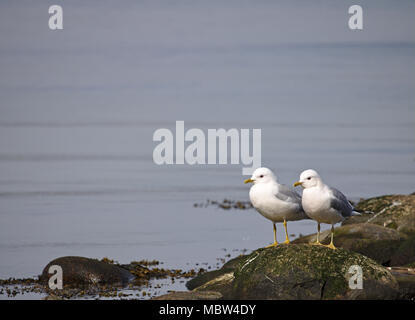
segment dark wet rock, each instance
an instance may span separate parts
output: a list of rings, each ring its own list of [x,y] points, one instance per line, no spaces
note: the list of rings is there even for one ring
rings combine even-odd
[[[230,271],[230,272],[222,274],[207,282],[193,290],[194,292],[209,291],[216,291],[221,293],[224,299],[232,299],[232,293],[233,289],[232,289],[234,277],[234,271]]]
[[[190,280],[186,283],[186,287],[190,290],[192,290],[201,286],[207,283],[212,280],[219,278],[225,274],[232,273],[241,260],[241,259],[245,256],[242,255],[230,260],[221,267],[223,268],[216,270],[212,271],[203,273]]]
[[[391,257],[390,266],[400,266],[409,265],[411,264],[415,266],[415,232],[414,234],[410,236],[402,241],[401,241],[400,245]]]
[[[221,269],[203,273],[190,280],[186,283],[186,287],[190,290],[192,290],[208,282],[209,281],[226,273],[226,271]]]
[[[354,216],[344,221],[343,225],[366,222],[379,225],[399,231],[403,235],[415,233],[415,194],[409,195],[389,195],[367,199],[359,202],[356,207],[357,210],[363,214],[360,216]]]
[[[151,299],[154,300],[218,300],[222,299],[222,294],[218,292],[212,291],[175,291],[177,292],[173,292],[153,298]]]
[[[403,262],[409,263],[412,258],[415,258],[415,254],[411,254],[411,248],[407,246],[403,246],[406,240],[402,237],[398,231],[371,223],[360,223],[341,226],[335,229],[334,238],[334,242],[335,246],[339,247],[362,254],[374,260],[383,265],[389,266],[394,265],[402,265]],[[316,241],[316,233],[293,240],[293,243],[310,243]],[[320,241],[324,244],[330,243],[330,230],[326,230],[320,234]],[[398,255],[400,246],[402,249]]]
[[[204,273],[187,282],[186,285],[187,288],[194,291],[216,291],[221,293],[224,299],[232,299],[231,291],[234,278],[234,271],[238,266],[241,261],[247,256],[245,255],[241,255],[237,257],[230,260],[226,263],[220,269]]]
[[[41,282],[47,284],[51,276],[48,272],[50,265],[57,265],[61,267],[63,272],[63,286],[99,285],[105,284],[120,285],[124,285],[131,281],[134,277],[129,271],[116,265],[89,258],[73,256],[68,256],[55,259],[47,264],[39,278]]]
[[[390,267],[388,269],[398,282],[399,286],[399,299],[411,300],[415,300],[415,268],[399,267]]]
[[[321,246],[300,244],[296,245],[282,245],[277,247],[257,250],[243,259],[235,270],[230,297],[234,299],[394,299],[398,297],[398,283],[388,270],[371,259],[357,253],[347,251],[343,249],[332,250]],[[359,265],[363,271],[363,289],[350,289],[348,284],[351,274],[347,273],[352,265]]]

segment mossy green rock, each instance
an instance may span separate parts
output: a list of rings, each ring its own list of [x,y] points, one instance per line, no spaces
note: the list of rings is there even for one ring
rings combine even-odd
[[[235,270],[230,297],[234,299],[394,299],[398,297],[398,283],[388,270],[371,259],[359,254],[341,249],[333,250],[325,247],[302,244],[296,245],[282,245],[272,248],[266,248],[257,250],[243,259]],[[354,265],[361,266],[363,273],[363,289],[349,289],[349,279],[353,274],[349,273],[349,268]]]
[[[403,235],[415,233],[415,194],[409,195],[387,195],[363,200],[358,203],[356,207],[357,210],[363,214],[360,216],[354,216],[344,221],[342,225],[357,223],[368,222],[397,230]]]
[[[361,223],[357,224],[346,225],[336,228],[334,234],[334,243],[336,247],[340,247],[348,250],[362,254],[370,258],[383,265],[388,266],[393,265],[400,259],[393,259],[404,240],[398,231],[392,229],[369,223]],[[293,240],[293,243],[310,243],[316,241],[316,233]],[[324,244],[328,244],[330,241],[330,230],[326,230],[320,234],[320,241]],[[407,255],[405,257],[406,261],[410,262],[411,256],[409,248],[404,247],[409,250],[402,250],[403,255]]]

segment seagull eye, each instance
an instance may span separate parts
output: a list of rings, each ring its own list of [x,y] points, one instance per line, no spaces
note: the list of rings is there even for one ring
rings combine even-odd
[[[263,178],[265,176],[261,175],[260,174],[260,178]]]
[[[307,180],[311,180],[311,177],[308,177]]]

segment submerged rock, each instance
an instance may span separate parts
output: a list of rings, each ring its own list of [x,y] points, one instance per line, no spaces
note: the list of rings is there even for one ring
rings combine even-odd
[[[96,285],[100,284],[125,285],[135,277],[127,270],[112,264],[93,259],[83,257],[71,256],[67,256],[65,257],[61,257],[53,260],[47,264],[39,278],[41,282],[46,283],[48,282],[51,276],[48,272],[50,266],[57,265],[61,267],[63,272],[63,286],[69,286]]]
[[[236,269],[228,298],[235,299],[395,299],[398,295],[398,283],[388,270],[371,259],[356,253],[350,252],[343,249],[332,250],[325,247],[300,244],[296,245],[282,245],[277,247],[257,250],[243,259]],[[361,266],[363,273],[363,289],[349,289],[349,280],[352,275],[348,273],[349,268],[354,265]]]

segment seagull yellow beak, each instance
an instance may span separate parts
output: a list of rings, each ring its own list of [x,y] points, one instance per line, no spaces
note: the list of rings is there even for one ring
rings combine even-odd
[[[298,181],[294,183],[293,186],[296,187],[300,185],[303,185],[301,184],[303,183]]]
[[[249,183],[253,183],[255,181],[251,179],[246,179],[244,182],[245,184]]]

